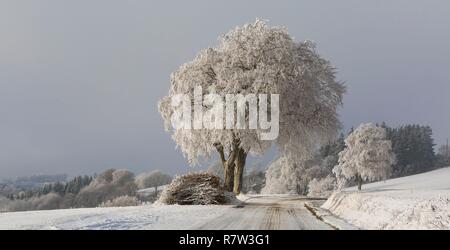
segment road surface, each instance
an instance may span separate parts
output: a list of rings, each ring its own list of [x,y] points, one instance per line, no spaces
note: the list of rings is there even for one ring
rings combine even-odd
[[[305,207],[305,202],[309,199],[299,196],[255,196],[248,199],[241,204],[230,208],[224,213],[195,228],[201,230],[279,230],[333,230],[334,228],[320,220]]]

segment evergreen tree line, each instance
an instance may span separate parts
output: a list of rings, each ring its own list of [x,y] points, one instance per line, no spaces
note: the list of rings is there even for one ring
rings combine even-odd
[[[67,194],[73,194],[75,195],[79,193],[83,187],[85,187],[89,185],[95,177],[84,175],[86,176],[79,176],[75,177],[69,181],[65,182],[60,181],[52,183],[46,183],[42,188],[29,189],[16,193],[12,193],[6,196],[11,200],[20,199],[28,199],[32,197],[37,197],[48,194],[53,193],[63,196]]]
[[[387,133],[387,139],[391,140],[392,144],[392,148],[397,158],[397,163],[393,167],[392,177],[400,177],[429,171],[436,168],[436,155],[434,151],[434,147],[435,145],[432,136],[432,130],[430,126],[411,125],[407,125],[396,128],[390,128],[384,122],[381,126],[385,128]]]
[[[86,176],[78,176],[67,182],[66,183],[60,182],[45,184],[43,188],[41,189],[39,193],[40,195],[44,195],[52,192],[61,195],[67,194],[69,193],[74,194],[78,194],[81,190],[83,187],[87,186],[91,183],[94,178],[95,177],[84,175]]]
[[[438,151],[436,157],[435,166],[438,168],[450,166],[450,149],[449,142],[447,139],[447,143],[445,145],[441,145],[438,149]]]

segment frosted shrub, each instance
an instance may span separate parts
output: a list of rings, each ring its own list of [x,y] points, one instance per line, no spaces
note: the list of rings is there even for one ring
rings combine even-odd
[[[267,194],[296,194],[307,195],[308,185],[311,180],[315,178],[322,178],[327,175],[323,167],[317,165],[309,166],[307,162],[303,161],[304,162],[292,163],[286,156],[281,156],[270,165],[266,172],[266,176],[265,185],[261,192]]]
[[[334,191],[336,188],[336,179],[331,176],[327,176],[327,177],[320,179],[315,178],[309,183],[308,188],[308,196],[313,197],[319,197],[326,198],[330,196]]]
[[[299,193],[298,187],[300,186],[300,173],[302,169],[296,165],[289,162],[287,158],[282,156],[273,162],[269,167],[266,172],[266,182],[264,187],[261,192],[265,194],[280,194],[295,193]]]

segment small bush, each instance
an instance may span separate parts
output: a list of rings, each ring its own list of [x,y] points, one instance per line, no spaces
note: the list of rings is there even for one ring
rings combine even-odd
[[[166,204],[193,205],[223,204],[227,202],[224,191],[220,185],[220,178],[204,171],[203,173],[192,173],[177,177],[168,186],[161,195],[159,202]]]

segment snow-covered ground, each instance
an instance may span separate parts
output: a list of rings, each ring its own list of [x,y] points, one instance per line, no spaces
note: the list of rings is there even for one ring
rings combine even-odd
[[[194,228],[198,225],[202,225],[225,212],[232,205],[214,206],[191,206],[167,205],[161,206],[147,205],[149,206],[126,207],[69,209],[36,211],[0,213],[0,229],[68,229],[72,230],[85,229],[134,229],[138,230],[143,229],[189,229]]]
[[[242,229],[334,229],[331,226],[316,218],[304,205],[308,198],[300,196],[278,195],[265,196],[261,195],[249,196],[241,195],[237,197],[240,201],[238,205],[196,206],[162,205],[152,205],[133,207],[111,208],[93,208],[35,211],[22,212],[0,213],[0,229],[90,229],[200,229],[204,230],[215,229],[226,229],[231,230]]]
[[[137,191],[138,195],[145,196],[143,197],[153,196],[155,195],[155,191],[156,191],[154,187],[149,187],[151,188],[141,189]],[[162,185],[164,186],[159,186],[157,191],[159,195],[168,185]]]
[[[158,229],[162,230],[169,229],[175,230],[190,229],[196,229],[221,216],[234,207],[236,204],[249,198],[244,195],[239,195],[237,199],[231,200],[229,205],[211,205],[207,206],[195,205],[162,205],[158,204],[154,205],[146,205],[131,207],[109,207],[65,209],[33,211],[0,213],[0,230],[9,229],[16,230],[25,229],[38,230],[43,229],[82,230],[86,229],[101,230],[105,229],[122,230],[132,229],[137,230]],[[154,195],[154,188],[140,190],[148,195]]]
[[[360,228],[369,229],[450,229],[450,167],[421,174],[363,185],[362,190],[358,192],[355,187],[350,188],[334,194],[321,206],[343,219]]]

